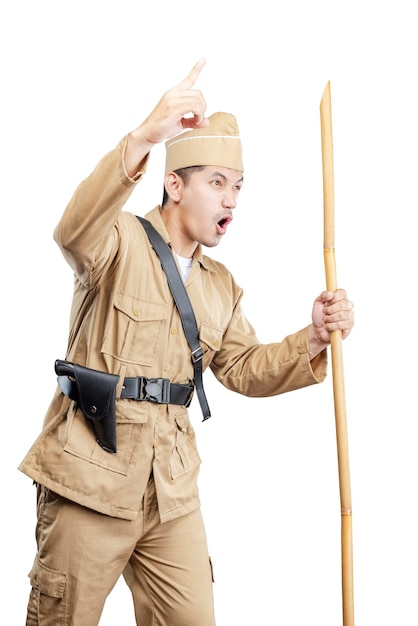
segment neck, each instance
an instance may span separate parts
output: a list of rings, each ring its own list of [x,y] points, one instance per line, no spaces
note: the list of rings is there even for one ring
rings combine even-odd
[[[176,254],[185,258],[192,258],[193,254],[197,247],[198,242],[190,239],[184,231],[180,223],[175,217],[174,212],[163,208],[161,212],[161,216],[169,236],[172,248]]]

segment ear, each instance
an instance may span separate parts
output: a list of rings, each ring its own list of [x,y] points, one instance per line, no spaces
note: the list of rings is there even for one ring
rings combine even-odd
[[[164,183],[166,192],[171,199],[177,203],[181,201],[184,184],[181,178],[174,172],[170,172],[165,176]]]

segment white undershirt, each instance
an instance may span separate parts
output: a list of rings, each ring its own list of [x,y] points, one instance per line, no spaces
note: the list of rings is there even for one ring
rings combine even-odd
[[[185,258],[176,254],[181,270],[183,281],[185,283],[189,275],[192,265],[192,258]]]

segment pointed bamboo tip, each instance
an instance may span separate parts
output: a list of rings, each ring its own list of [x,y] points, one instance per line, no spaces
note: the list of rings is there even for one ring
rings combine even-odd
[[[321,109],[322,107],[324,102],[330,102],[330,81],[328,81],[324,89],[320,104]]]

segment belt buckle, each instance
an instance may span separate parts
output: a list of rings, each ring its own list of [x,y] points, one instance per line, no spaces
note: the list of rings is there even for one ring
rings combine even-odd
[[[170,383],[169,379],[163,378],[144,378],[143,391],[142,397],[141,399],[155,403],[168,404],[170,400]]]

